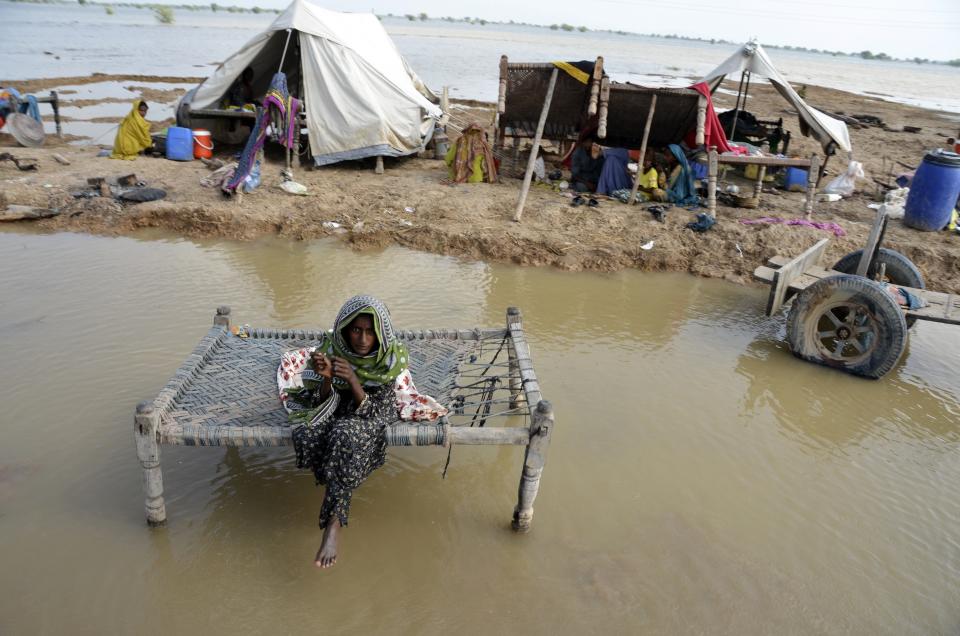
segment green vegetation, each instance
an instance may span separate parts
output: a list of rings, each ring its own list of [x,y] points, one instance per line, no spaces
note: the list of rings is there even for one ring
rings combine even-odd
[[[422,12],[418,15],[419,20],[424,21],[425,21],[428,19],[428,15],[426,13]]]
[[[110,5],[105,5],[104,8],[106,14],[109,15],[113,15],[115,12],[114,8]]]
[[[154,17],[162,24],[174,24],[174,10],[169,6],[153,6]]]

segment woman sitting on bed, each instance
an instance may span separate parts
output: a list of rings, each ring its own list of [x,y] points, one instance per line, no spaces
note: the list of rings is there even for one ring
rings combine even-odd
[[[333,329],[326,333],[317,347],[286,352],[282,357],[277,377],[282,402],[294,424],[293,437],[298,468],[308,468],[326,488],[318,523],[324,529],[321,546],[315,557],[315,565],[325,569],[336,563],[339,530],[346,526],[353,491],[376,469],[384,464],[386,453],[385,427],[399,420],[434,420],[448,412],[435,401],[417,392],[408,367],[409,357],[406,346],[396,338],[388,309],[382,302],[370,296],[355,296],[346,302],[337,315]]]

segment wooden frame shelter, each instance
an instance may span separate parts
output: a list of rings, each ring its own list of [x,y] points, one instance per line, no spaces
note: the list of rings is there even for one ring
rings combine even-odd
[[[525,446],[525,450],[512,526],[517,531],[529,530],[554,421],[552,405],[542,398],[518,308],[508,308],[505,328],[398,331],[397,335],[409,347],[410,367],[419,389],[449,407],[450,413],[436,422],[397,422],[385,428],[388,445],[421,446],[460,444]],[[231,333],[229,307],[219,307],[213,325],[157,397],[138,404],[133,424],[137,455],[142,468],[148,525],[159,526],[167,521],[159,450],[163,444],[194,446],[291,446],[293,432],[278,398],[276,374],[282,352],[316,345],[324,332],[295,329],[251,329],[245,338]]]

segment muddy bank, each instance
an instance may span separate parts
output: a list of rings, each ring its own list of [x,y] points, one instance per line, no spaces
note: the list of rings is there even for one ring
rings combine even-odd
[[[814,228],[740,224],[740,220],[765,216],[802,217],[803,194],[773,190],[762,195],[760,209],[718,208],[718,225],[703,235],[684,228],[696,212],[673,207],[661,223],[640,207],[603,199],[598,207],[571,207],[569,198],[545,185],[532,188],[522,223],[510,221],[519,191],[519,180],[505,178],[500,184],[449,185],[443,163],[425,158],[386,160],[386,175],[374,175],[371,163],[355,162],[315,170],[297,169],[295,179],[308,187],[309,197],[291,196],[277,189],[282,158],[268,154],[262,186],[240,202],[223,198],[218,191],[199,185],[208,170],[199,162],[180,163],[151,158],[122,162],[96,157],[97,148],[54,145],[40,149],[12,149],[16,155],[38,159],[41,171],[21,174],[11,163],[0,164],[0,202],[62,208],[60,217],[34,222],[38,229],[124,234],[146,227],[160,227],[186,236],[249,239],[270,233],[298,240],[333,235],[362,250],[394,244],[447,255],[567,269],[612,271],[626,268],[681,271],[739,282],[749,282],[753,269],[775,254],[794,254],[827,235],[832,238],[828,255],[833,261],[863,245],[875,212],[867,208],[877,190],[869,178],[890,179],[880,169],[895,160],[916,166],[926,148],[938,147],[956,124],[949,115],[810,86],[806,94],[812,103],[850,114],[873,114],[888,122],[887,128],[867,127],[851,130],[856,156],[865,163],[868,175],[855,195],[837,203],[817,203],[814,220],[838,223],[847,233],[842,238]],[[960,235],[915,232],[894,220],[887,233],[886,245],[907,255],[923,272],[931,288],[960,293]],[[131,174],[168,192],[166,200],[129,206],[102,199],[74,199],[69,193],[89,177]],[[797,130],[795,120],[767,86],[753,90],[749,108],[763,118],[783,116],[789,129]],[[795,132],[792,150],[803,156],[819,146]],[[845,158],[833,158],[825,183],[845,167]],[[493,112],[471,103],[470,114],[481,121]],[[49,156],[56,150],[72,163],[63,167]],[[920,127],[921,133],[895,132],[905,124]],[[0,134],[0,145],[10,147],[10,140]],[[652,250],[640,248],[652,240]]]

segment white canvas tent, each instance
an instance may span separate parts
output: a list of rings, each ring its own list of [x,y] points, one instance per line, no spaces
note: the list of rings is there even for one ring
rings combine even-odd
[[[749,41],[720,65],[701,80],[707,83],[711,92],[715,92],[727,75],[755,74],[767,78],[774,87],[798,112],[801,123],[802,132],[817,139],[825,150],[833,143],[840,149],[848,152],[852,150],[848,129],[845,123],[806,104],[803,100],[777,70],[761,45],[755,41]]]
[[[280,70],[281,58],[291,93],[303,100],[311,153],[317,166],[371,156],[400,156],[418,152],[432,134],[435,119],[441,116],[440,108],[430,101],[434,97],[407,64],[374,14],[342,13],[324,9],[306,0],[294,0],[273,23],[220,65],[214,73],[189,94],[189,111],[217,109],[234,83],[248,66],[254,71],[253,89],[259,96],[265,92],[274,73]]]

